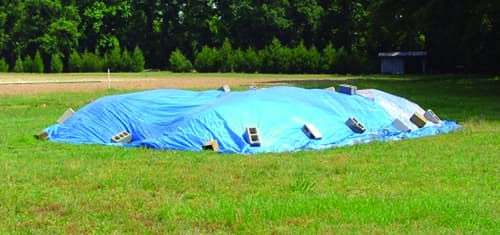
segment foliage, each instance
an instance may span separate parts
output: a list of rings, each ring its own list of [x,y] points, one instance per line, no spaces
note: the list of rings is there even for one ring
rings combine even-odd
[[[32,64],[32,71],[30,72],[39,73],[43,73],[44,71],[44,63],[42,59],[41,55],[39,51],[37,51],[33,59]]]
[[[239,48],[232,49],[229,43],[219,49],[215,48],[204,47],[201,52],[197,54],[195,61],[195,66],[199,72],[227,72],[231,71],[240,72],[253,73],[257,71],[267,73],[316,73],[320,72],[331,73],[335,72],[342,73],[371,73],[375,72],[372,65],[366,54],[353,48],[350,52],[341,47],[338,51],[330,44],[320,53],[314,45],[308,48],[302,43],[292,49],[282,45],[276,38],[272,44],[257,52],[249,47],[245,52]],[[181,61],[177,57],[179,53],[173,53],[176,60]],[[173,68],[176,72],[178,67]],[[227,54],[222,57],[221,54]],[[180,65],[177,62],[175,66]]]
[[[234,72],[239,72],[237,73],[246,72],[245,69],[245,52],[243,51],[239,48],[238,48],[234,50],[230,56],[233,63],[233,68]]]
[[[105,70],[104,65],[105,67],[104,63],[107,62],[98,54],[85,51],[81,56],[80,72],[101,72]]]
[[[308,51],[307,49],[302,42],[299,45],[294,48],[291,49],[292,55],[290,59],[290,66],[289,73],[304,73],[305,71],[306,64],[305,64],[308,60]]]
[[[337,69],[335,67],[337,62],[337,53],[336,49],[331,45],[333,44],[329,44],[323,49],[320,61],[320,72],[325,73],[335,73]]]
[[[142,50],[137,46],[136,46],[133,51],[131,56],[131,60],[130,71],[133,72],[140,72],[144,70],[145,62],[144,56]]]
[[[274,58],[276,59],[274,62],[276,66],[276,70],[275,73],[292,73],[292,65],[293,51],[291,48],[284,46],[277,48],[277,57]]]
[[[463,1],[451,7],[447,2],[432,0],[417,1],[375,0],[332,1],[304,0],[271,1],[241,0],[237,2],[225,1],[189,1],[183,0],[164,3],[160,1],[95,1],[30,0],[26,1],[6,1],[0,5],[0,54],[12,65],[17,57],[33,56],[38,50],[46,61],[52,54],[58,54],[66,61],[74,50],[81,54],[86,50],[108,56],[119,47],[121,53],[137,46],[141,48],[144,62],[143,66],[134,67],[133,71],[141,71],[145,66],[157,68],[168,65],[165,56],[178,49],[190,59],[195,59],[204,46],[222,49],[217,62],[220,72],[228,72],[234,69],[228,51],[251,48],[259,52],[279,40],[284,48],[279,52],[286,56],[291,56],[287,49],[295,49],[302,42],[309,51],[313,47],[322,52],[330,43],[338,50],[343,47],[345,52],[356,56],[349,60],[369,65],[371,72],[379,51],[407,51],[428,50],[428,62],[434,72],[454,72],[458,70],[474,73],[500,73],[496,60],[500,55],[500,42],[497,35],[500,30],[500,2],[492,0],[486,0],[477,2]],[[292,67],[290,59],[268,61],[267,57],[262,61],[265,72],[282,73],[299,72],[305,68]],[[345,71],[360,73],[365,70],[351,68]]]
[[[60,57],[59,54],[54,54],[51,56],[50,65],[50,72],[53,73],[61,73],[63,70],[63,62]]]
[[[73,51],[70,55],[69,58],[68,65],[69,69],[68,67],[69,72],[82,72],[82,59],[80,55],[77,51]]]
[[[218,54],[218,58],[217,58],[219,70],[221,72],[231,72],[235,63],[232,61],[233,57],[231,56],[233,52],[233,50],[230,42],[228,38],[227,37],[224,41],[224,42],[218,51],[217,56]]]
[[[26,72],[33,73],[35,69],[34,66],[33,61],[30,55],[28,55],[24,58],[23,63],[23,70],[24,68],[23,72]]]
[[[309,49],[306,48],[302,42],[298,46],[292,49],[292,55],[290,59],[290,66],[289,73],[317,73],[320,61],[320,54],[317,50],[316,47],[312,47]]]
[[[247,49],[244,54],[244,64],[243,71],[249,73],[253,73],[258,71],[261,65],[261,59],[258,54],[254,49],[250,47],[250,48]]]
[[[480,77],[437,76],[415,77],[388,77],[378,76],[367,78],[357,76],[344,78],[335,84],[349,82],[361,88],[374,88],[401,95],[435,111],[444,119],[456,119],[465,127],[462,131],[425,138],[393,142],[380,142],[324,150],[248,156],[202,152],[157,151],[145,148],[124,148],[113,146],[79,145],[55,143],[36,140],[33,134],[53,123],[68,106],[77,109],[99,97],[121,92],[114,90],[110,91],[4,96],[0,100],[0,121],[5,136],[0,140],[1,189],[0,232],[26,234],[105,233],[167,233],[318,234],[345,233],[434,234],[445,233],[462,234],[497,234],[500,229],[498,206],[500,177],[498,177],[500,128],[499,78],[490,76]],[[332,86],[332,79],[314,80],[315,76],[277,76],[283,80],[301,81],[307,79],[318,88]],[[206,75],[220,79],[228,75]]]
[[[120,70],[118,71],[125,72],[130,72],[132,69],[133,62],[132,59],[131,54],[125,49],[122,54],[121,57],[121,61]]]
[[[114,72],[122,71],[123,65],[122,56],[121,51],[119,47],[114,47],[116,48],[112,49],[110,53],[106,54],[105,59],[105,65],[106,69],[110,69],[113,73]]]
[[[235,72],[253,73],[258,71],[260,66],[259,62],[259,58],[257,52],[252,48],[248,48],[248,49],[244,51],[239,48],[235,50],[234,49],[232,54],[231,55],[231,60],[233,64],[233,68]]]
[[[21,73],[24,72],[24,67],[23,62],[21,58],[22,57],[18,57],[15,62],[15,64],[13,68],[13,72]]]
[[[0,58],[0,72],[8,72],[9,68],[9,66],[6,62],[4,58]]]
[[[218,52],[216,48],[211,48],[207,46],[204,46],[201,51],[197,54],[195,59],[194,64],[195,69],[199,72],[217,72],[219,69],[217,62],[219,57],[218,56]]]
[[[176,49],[170,56],[169,58],[170,70],[174,72],[190,72],[193,68],[192,64],[182,53],[179,49]]]
[[[372,66],[367,58],[367,55],[362,52],[355,49],[348,51],[341,47],[337,52],[336,63],[334,63],[334,72],[343,74],[350,73],[367,73],[374,72],[373,66]]]
[[[286,72],[288,71],[288,63],[290,58],[289,53],[291,49],[283,47],[280,41],[276,38],[274,38],[271,43],[271,44],[266,46],[265,49],[260,51],[259,55],[262,60],[261,67],[260,71],[267,73],[278,73],[283,71]]]
[[[132,53],[125,49],[122,54],[121,49],[117,48],[113,49],[110,53],[104,56],[104,59],[98,52],[92,53],[86,51],[80,55],[78,52],[74,51],[70,54],[70,57],[68,63],[70,73],[71,72],[100,72],[109,69],[114,72],[138,72],[144,70],[144,58],[142,52],[137,46]]]

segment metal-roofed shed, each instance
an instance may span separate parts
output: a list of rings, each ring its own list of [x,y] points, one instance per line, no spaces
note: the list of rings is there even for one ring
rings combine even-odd
[[[380,57],[381,63],[381,73],[388,74],[394,74],[417,73],[427,73],[427,64],[426,60],[427,52],[425,51],[404,51],[406,52],[398,51],[392,52],[379,52],[377,57]]]

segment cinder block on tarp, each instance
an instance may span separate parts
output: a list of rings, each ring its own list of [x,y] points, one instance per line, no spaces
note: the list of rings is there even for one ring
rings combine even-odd
[[[332,86],[324,89],[335,92],[336,90],[334,86]]]
[[[424,113],[424,116],[427,120],[436,124],[439,124],[441,121],[441,119],[430,109],[428,110]]]
[[[362,133],[366,130],[364,126],[355,118],[354,117],[350,117],[345,123],[353,132],[358,133]]]
[[[203,149],[206,150],[211,150],[215,152],[219,152],[220,148],[219,150],[219,145],[217,140],[212,140],[205,142],[203,146]]]
[[[339,86],[338,92],[341,93],[351,95],[353,95],[357,93],[357,87],[352,85],[342,84],[340,85]]]
[[[49,140],[48,133],[44,131],[42,131],[40,132],[36,134],[35,133],[35,138],[39,139],[40,140]]]
[[[224,91],[226,93],[230,92],[231,90],[229,86],[229,85],[226,84],[224,85],[223,86],[219,88],[219,90]]]
[[[393,126],[398,130],[404,132],[410,131],[411,129],[404,124],[400,119],[396,119],[392,122],[392,126]]]
[[[70,117],[74,114],[74,110],[72,108],[68,108],[58,119],[57,122],[60,124],[67,120]]]
[[[132,139],[132,135],[126,131],[122,131],[118,133],[111,138],[112,142],[119,143],[130,143]]]
[[[317,139],[317,140],[322,138],[322,136],[321,134],[313,124],[307,123],[305,123],[302,129],[305,134],[310,138],[313,139]]]
[[[416,112],[410,117],[410,121],[416,125],[416,126],[420,128],[424,127],[427,121],[425,117],[420,114]]]
[[[261,141],[257,127],[247,127],[245,130],[245,135],[248,142],[251,146],[259,146],[261,145]]]

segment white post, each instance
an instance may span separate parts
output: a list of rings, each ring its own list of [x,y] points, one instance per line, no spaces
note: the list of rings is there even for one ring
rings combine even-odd
[[[107,72],[107,77],[108,85],[108,89],[111,89],[111,81],[110,74],[110,70],[108,67]]]

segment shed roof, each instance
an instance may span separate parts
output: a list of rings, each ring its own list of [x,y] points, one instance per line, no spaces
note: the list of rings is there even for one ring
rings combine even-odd
[[[404,51],[406,52],[400,51],[395,51],[393,52],[379,52],[378,55],[380,57],[417,57],[426,56],[428,52],[424,51]]]

